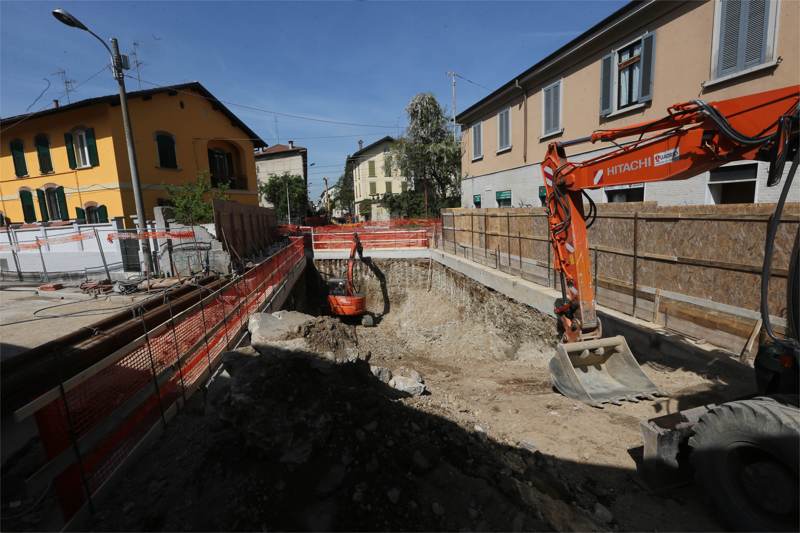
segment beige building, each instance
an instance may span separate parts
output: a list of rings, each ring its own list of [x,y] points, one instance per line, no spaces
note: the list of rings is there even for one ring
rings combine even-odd
[[[353,169],[353,177],[355,205],[355,214],[359,221],[370,220],[389,220],[391,213],[377,201],[386,193],[396,194],[405,191],[408,185],[407,179],[401,175],[397,169],[390,168],[386,163],[388,154],[394,139],[389,135],[365,147],[359,140],[359,150],[347,158]],[[368,202],[372,201],[368,212],[364,207],[364,202]]]
[[[579,138],[601,128],[616,128],[661,117],[670,105],[699,98],[710,102],[800,83],[800,2],[793,0],[769,0],[748,2],[737,0],[673,1],[634,0],[459,114],[456,119],[463,129],[462,207],[492,207],[541,205],[540,188],[543,184],[539,165],[549,142]],[[766,188],[766,163],[736,162],[681,182],[665,182],[592,190],[590,194],[597,202],[654,200],[663,205],[764,202],[775,202],[781,187]],[[597,154],[600,147],[585,143],[568,149],[568,156],[579,160]],[[800,198],[800,183],[793,183],[792,196]],[[575,8],[566,3],[564,12]]]
[[[297,146],[290,140],[287,145],[277,144],[255,152],[256,179],[259,184],[266,182],[271,175],[281,176],[285,174],[302,176],[306,183],[306,190],[308,190],[308,183],[307,170],[308,166],[307,157],[307,151],[305,147]],[[260,206],[272,207],[264,198],[259,197]]]

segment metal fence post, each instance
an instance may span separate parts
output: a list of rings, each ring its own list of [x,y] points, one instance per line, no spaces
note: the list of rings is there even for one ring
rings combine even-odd
[[[81,452],[77,441],[77,437],[71,411],[66,396],[66,392],[63,385],[63,379],[59,378],[59,391],[62,402],[64,406],[65,414],[67,420],[69,437],[75,454],[81,480],[81,483],[85,493],[90,514],[94,514],[94,507],[91,490],[88,482]]]
[[[38,236],[35,236],[35,240],[40,257],[43,272],[45,281],[49,281],[49,275],[46,268],[45,261],[41,247],[41,244]]]
[[[510,215],[507,211],[506,215],[507,227],[507,254],[508,258],[509,274],[511,270],[510,244]]]
[[[94,233],[98,246],[98,248],[101,258],[106,275],[107,278],[110,282],[111,278],[110,273],[104,253],[102,243],[99,237],[98,231],[96,227],[93,227]]]
[[[162,424],[166,427],[167,424],[158,382],[158,378],[157,374],[148,331],[146,323],[144,319],[144,311],[140,306],[139,311],[139,317],[142,325],[145,338],[145,344],[149,359],[154,389],[157,397]]]
[[[522,277],[523,269],[522,258],[521,237],[521,232],[518,232],[518,241],[519,267],[520,271],[519,273],[520,277]]]
[[[636,316],[637,294],[637,284],[638,242],[638,210],[634,214],[633,243],[633,264],[632,281],[633,289],[632,312],[632,316]]]
[[[175,326],[173,309],[171,301],[171,298],[168,294],[164,296],[166,298],[170,316],[170,329],[172,333],[173,341],[175,346],[176,358],[176,364],[178,368],[179,376],[181,384],[181,391],[184,404],[186,403],[186,388],[181,360],[181,355]]]

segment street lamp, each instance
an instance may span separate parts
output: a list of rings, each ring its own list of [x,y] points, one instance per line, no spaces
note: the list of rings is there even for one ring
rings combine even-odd
[[[131,126],[127,102],[127,98],[124,78],[123,59],[119,51],[117,38],[110,38],[111,46],[79,20],[65,10],[59,8],[52,11],[53,16],[65,25],[85,31],[92,35],[105,47],[111,58],[113,74],[119,85],[120,106],[122,113],[123,125],[126,141],[131,177],[131,183],[134,196],[138,228],[143,253],[145,260],[145,275],[149,277],[152,266],[152,259],[148,238],[142,238],[141,233],[146,230],[142,195]]]

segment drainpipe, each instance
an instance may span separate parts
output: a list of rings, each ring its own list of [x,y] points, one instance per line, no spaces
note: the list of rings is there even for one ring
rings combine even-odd
[[[527,110],[528,100],[528,94],[527,89],[522,87],[519,82],[518,77],[515,81],[515,87],[523,92],[523,162],[527,163],[527,155],[528,133],[528,114]]]

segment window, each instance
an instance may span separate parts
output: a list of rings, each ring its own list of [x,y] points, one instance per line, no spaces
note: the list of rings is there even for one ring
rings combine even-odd
[[[604,188],[608,203],[636,202],[640,202],[644,201],[644,186],[641,184],[634,184],[632,185],[624,185]]]
[[[368,161],[368,177],[376,177],[376,174],[375,161]]]
[[[741,164],[729,166],[720,167],[711,171],[709,177],[709,189],[712,201],[715,204],[754,203],[756,190],[757,164]]]
[[[475,208],[481,208],[481,195],[479,194],[475,195],[473,195],[473,204]]]
[[[654,52],[655,34],[649,33],[632,42],[628,43],[604,57],[601,61],[601,79],[600,114],[604,117],[627,108],[650,101],[652,97]]]
[[[99,165],[99,161],[94,132],[92,128],[76,129],[69,133],[65,133],[65,144],[67,151],[69,165],[71,169],[82,168],[86,168]]]
[[[557,81],[543,89],[542,130],[542,136],[546,136],[562,132],[560,117],[561,117],[561,81]]]
[[[158,160],[158,166],[161,168],[178,169],[174,136],[165,132],[157,132],[155,136]]]
[[[386,181],[385,184],[385,192],[389,194],[391,194],[393,193],[392,188],[392,182],[390,181]]]
[[[39,164],[41,174],[45,174],[53,172],[53,168],[50,153],[50,145],[48,136],[44,134],[37,134],[34,140],[36,148]]]
[[[85,210],[85,215],[87,223],[93,224],[102,223],[108,222],[108,216],[107,209],[105,205],[88,205]]]
[[[369,185],[369,190],[370,196],[378,194],[376,192],[376,183],[374,182],[370,182]]]
[[[506,108],[498,113],[497,117],[498,119],[498,152],[512,148],[511,147],[510,114],[510,108]]]
[[[67,208],[67,204],[63,187],[61,185],[57,187],[49,187],[44,190],[45,203],[46,207],[46,212],[51,220],[69,220],[69,216]]]
[[[512,193],[510,189],[505,191],[497,191],[496,194],[497,207],[511,207],[512,197]]]
[[[472,161],[477,160],[483,158],[482,145],[482,125],[479,121],[477,124],[473,125],[471,129],[472,133],[472,155],[473,153]]]
[[[16,177],[22,177],[27,176],[27,168],[25,158],[23,141],[19,139],[15,139],[10,142],[10,147],[15,171]]]
[[[228,185],[232,189],[247,189],[246,180],[237,178],[237,171],[236,158],[231,150],[216,147],[208,149],[209,170],[211,177],[211,183],[212,187],[219,187],[224,184]]]
[[[25,223],[31,223],[36,221],[36,215],[31,191],[27,189],[20,189],[19,194],[21,204],[24,218]]]
[[[777,18],[777,3],[769,0],[720,0],[717,6],[713,55],[714,59],[714,77],[718,78],[747,70],[772,60],[774,54],[775,26]]]

